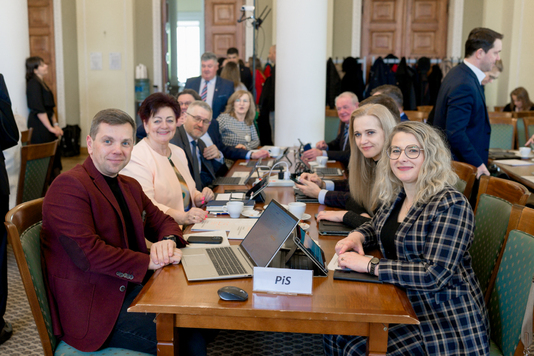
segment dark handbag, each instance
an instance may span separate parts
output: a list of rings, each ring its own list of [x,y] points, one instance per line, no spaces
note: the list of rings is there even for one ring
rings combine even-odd
[[[11,107],[11,103],[8,91],[2,74],[0,74],[0,146],[2,150],[10,148],[18,144],[19,138],[19,133],[18,129]]]

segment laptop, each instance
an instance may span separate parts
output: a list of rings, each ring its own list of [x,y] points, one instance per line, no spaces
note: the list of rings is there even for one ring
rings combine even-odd
[[[254,168],[252,169],[247,177],[219,177],[214,180],[213,180],[212,184],[215,185],[245,185],[252,176],[261,162],[261,159],[259,159],[254,166]]]
[[[227,247],[199,248],[182,250],[182,263],[188,281],[214,280],[249,277],[253,275],[253,267],[267,267],[294,229],[299,221],[277,201],[272,200],[240,245],[234,245]]]
[[[342,170],[338,168],[328,167],[312,167],[312,170],[314,170],[314,172],[320,175],[327,176],[341,176],[343,175]]]

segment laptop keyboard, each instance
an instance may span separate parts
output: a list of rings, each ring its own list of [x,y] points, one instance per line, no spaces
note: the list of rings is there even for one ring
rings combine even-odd
[[[239,274],[245,274],[246,272],[242,265],[238,259],[234,251],[231,247],[219,247],[217,248],[210,248],[206,249],[207,252],[214,265],[219,276]]]
[[[242,178],[236,177],[218,177],[216,181],[214,181],[214,184],[217,185],[225,184],[230,185],[234,185],[232,184],[239,185],[240,183]]]

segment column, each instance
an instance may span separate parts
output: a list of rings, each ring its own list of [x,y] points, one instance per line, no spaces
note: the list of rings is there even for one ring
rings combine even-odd
[[[324,138],[326,79],[327,11],[327,0],[291,0],[291,1],[276,1],[276,34],[277,56],[276,60],[275,129],[275,145],[284,146],[291,146],[298,145],[298,137],[304,142],[316,143]]]

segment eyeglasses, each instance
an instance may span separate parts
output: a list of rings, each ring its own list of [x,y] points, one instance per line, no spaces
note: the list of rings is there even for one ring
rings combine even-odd
[[[178,103],[180,107],[184,106],[188,106],[187,107],[192,103],[191,101],[183,102],[178,101]]]
[[[203,117],[193,115],[187,112],[186,113],[186,114],[192,117],[195,122],[195,123],[199,124],[202,123],[204,125],[210,125],[211,121],[211,120],[201,118]]]
[[[420,152],[425,150],[424,149],[419,147],[416,145],[409,145],[411,146],[406,146],[405,149],[401,149],[401,148],[396,146],[392,146],[388,148],[387,153],[388,157],[392,160],[397,160],[400,156],[403,150],[407,158],[414,159],[419,158]]]
[[[235,102],[238,103],[242,102],[245,103],[249,103],[249,100],[247,99],[236,99]]]

